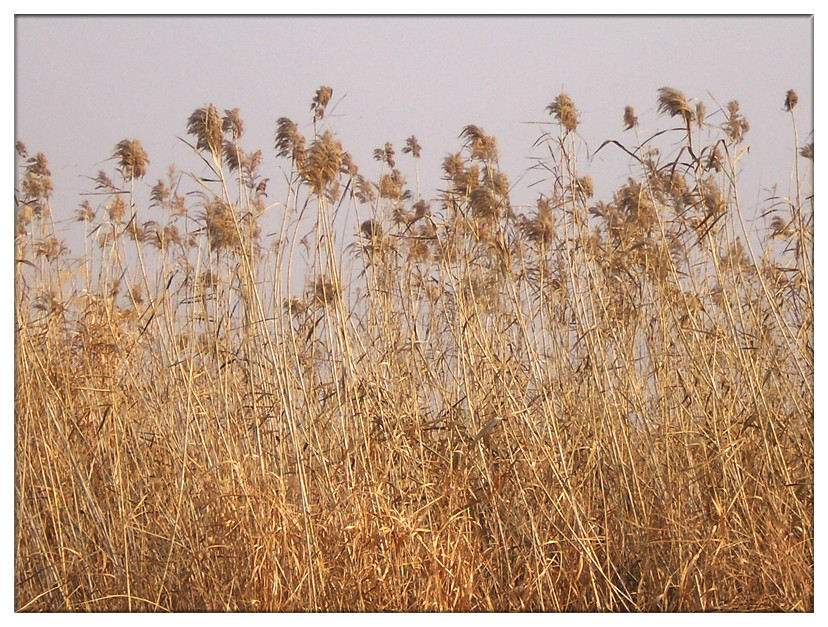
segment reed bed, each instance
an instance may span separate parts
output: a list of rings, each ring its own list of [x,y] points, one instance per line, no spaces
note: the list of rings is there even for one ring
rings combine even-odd
[[[543,180],[530,207],[511,203],[516,191],[499,165],[496,138],[469,124],[442,163],[442,187],[431,201],[419,195],[420,146],[412,135],[398,153],[391,142],[373,152],[382,173],[368,180],[337,138],[325,112],[333,91],[324,86],[313,96],[310,121],[278,119],[271,153],[247,151],[240,111],[199,107],[186,122],[194,167],[169,169],[142,202],[135,185],[149,173],[149,158],[138,140],[123,140],[113,149],[113,170],[99,172],[71,227],[84,230],[85,251],[72,257],[49,205],[52,191],[47,158],[18,142],[15,256],[15,606],[18,611],[812,611],[814,607],[813,149],[798,137],[795,92],[784,96],[795,154],[792,193],[769,198],[756,216],[744,216],[737,187],[749,125],[736,101],[710,109],[670,87],[657,94],[659,131],[642,131],[632,106],[619,113],[619,136],[598,149],[629,175],[609,199],[596,200],[574,100],[562,93],[548,105],[549,123],[537,140],[535,174]],[[268,185],[261,164],[276,158],[283,178]]]

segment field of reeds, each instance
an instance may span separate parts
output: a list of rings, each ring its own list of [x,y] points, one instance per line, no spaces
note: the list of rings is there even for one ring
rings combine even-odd
[[[642,131],[632,107],[618,114],[620,136],[597,149],[628,178],[608,199],[595,198],[576,105],[562,93],[547,106],[549,125],[538,141],[532,206],[511,203],[515,190],[499,167],[496,139],[474,124],[462,129],[456,150],[442,161],[442,187],[429,202],[418,189],[420,146],[415,137],[376,149],[378,180],[366,179],[325,118],[332,89],[323,86],[314,96],[308,120],[279,119],[267,150],[248,151],[239,110],[196,109],[185,124],[194,167],[170,169],[141,199],[150,160],[138,140],[123,140],[113,150],[112,171],[99,171],[72,224],[83,233],[84,251],[71,253],[51,209],[52,186],[46,156],[18,143],[15,254],[15,608],[22,611],[814,611],[813,145],[799,137],[795,92],[780,95],[780,115],[791,119],[792,193],[768,198],[756,213],[744,214],[738,184],[749,125],[736,102],[708,107],[669,87],[657,92],[656,131]],[[267,181],[260,172],[265,162],[278,163],[284,180]]]

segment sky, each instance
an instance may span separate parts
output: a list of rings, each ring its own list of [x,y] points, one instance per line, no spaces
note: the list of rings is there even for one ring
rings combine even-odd
[[[561,92],[569,94],[580,113],[579,134],[591,155],[608,138],[632,145],[636,137],[622,128],[623,107],[633,105],[644,129],[673,126],[657,113],[658,88],[670,86],[706,103],[708,115],[735,98],[752,127],[744,143],[750,146],[742,182],[742,202],[748,212],[769,195],[774,183],[787,194],[795,151],[790,117],[781,110],[788,88],[799,93],[798,120],[801,146],[813,128],[813,18],[805,17],[466,16],[447,17],[363,17],[27,16],[15,18],[15,140],[23,141],[30,153],[43,152],[48,157],[54,186],[53,207],[55,219],[69,218],[94,185],[90,179],[102,168],[114,176],[113,148],[122,139],[140,139],[151,162],[142,186],[144,194],[164,175],[169,165],[197,171],[197,159],[179,137],[186,138],[186,122],[193,110],[212,103],[221,111],[238,107],[246,127],[243,148],[264,151],[263,174],[277,180],[284,162],[276,158],[273,146],[277,119],[284,116],[298,122],[306,136],[312,135],[310,101],[322,84],[334,88],[327,121],[365,176],[376,179],[381,169],[372,152],[390,140],[413,192],[416,185],[413,160],[401,153],[406,137],[415,134],[424,152],[419,164],[420,189],[426,200],[437,198],[443,157],[462,148],[461,129],[471,123],[497,138],[501,167],[514,186],[512,204],[529,204],[548,189],[533,165],[533,143],[553,122],[545,108]],[[597,199],[606,200],[629,177],[628,161],[616,150],[605,149],[582,169],[594,177]]]

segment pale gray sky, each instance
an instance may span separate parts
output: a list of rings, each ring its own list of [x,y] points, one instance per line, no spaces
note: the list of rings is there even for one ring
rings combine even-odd
[[[152,162],[144,183],[147,189],[165,174],[168,164],[197,170],[198,162],[177,136],[186,137],[186,120],[196,108],[212,103],[222,110],[238,107],[247,128],[243,144],[247,150],[263,149],[265,176],[279,177],[273,144],[277,118],[286,116],[303,125],[310,121],[310,101],[319,85],[330,85],[334,91],[331,124],[364,174],[380,172],[372,150],[390,141],[397,147],[399,166],[414,187],[414,165],[401,151],[405,138],[414,133],[423,147],[420,169],[424,197],[436,198],[442,157],[461,148],[460,132],[466,124],[476,124],[498,139],[502,168],[514,183],[526,172],[539,127],[525,122],[552,122],[545,108],[562,90],[570,95],[581,113],[579,133],[593,152],[607,138],[633,144],[633,135],[622,131],[623,106],[632,104],[644,126],[668,128],[668,119],[657,117],[657,90],[668,85],[706,102],[709,114],[735,98],[752,127],[744,143],[751,145],[741,195],[746,210],[767,195],[762,191],[777,182],[786,194],[794,152],[789,116],[781,111],[787,89],[798,91],[801,144],[813,127],[813,20],[809,17],[552,17],[100,17],[17,17],[15,24],[15,138],[48,156],[53,176],[55,218],[70,217],[99,169],[114,170],[106,160],[119,140],[140,138]],[[630,175],[621,154],[606,149],[585,173],[591,172],[603,200]],[[549,186],[527,187],[540,177],[529,173],[517,187],[512,202],[531,202]]]

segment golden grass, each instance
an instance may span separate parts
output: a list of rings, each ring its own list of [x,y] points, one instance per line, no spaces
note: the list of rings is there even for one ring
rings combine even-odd
[[[797,194],[768,208],[764,237],[747,236],[735,186],[741,139],[748,127],[736,104],[689,127],[693,112],[681,91],[661,89],[658,111],[686,118],[686,128],[670,131],[678,147],[622,146],[634,158],[629,180],[608,202],[592,201],[593,179],[579,170],[576,105],[563,93],[548,107],[560,131],[544,133],[544,191],[531,211],[512,204],[508,180],[498,167],[496,141],[473,124],[462,129],[462,148],[443,162],[444,186],[434,208],[409,190],[390,143],[375,153],[384,168],[376,184],[363,177],[324,121],[331,88],[320,88],[311,105],[315,134],[307,148],[295,122],[279,119],[275,150],[288,167],[286,199],[267,208],[257,153],[244,152],[239,110],[198,109],[187,122],[208,177],[171,170],[152,189],[151,208],[137,207],[133,185],[149,161],[137,140],[116,146],[122,185],[99,174],[100,207],[84,204],[77,218],[88,235],[85,255],[70,260],[50,218],[51,183],[45,155],[30,157],[21,143],[17,217],[15,320],[15,606],[18,611],[717,611],[813,611],[813,249],[811,173],[796,166]],[[277,239],[267,246],[258,221],[265,209],[280,215]],[[422,148],[412,135],[401,153],[417,159]],[[637,133],[638,120],[629,106],[623,124]],[[290,293],[296,276],[305,276],[305,293]]]

